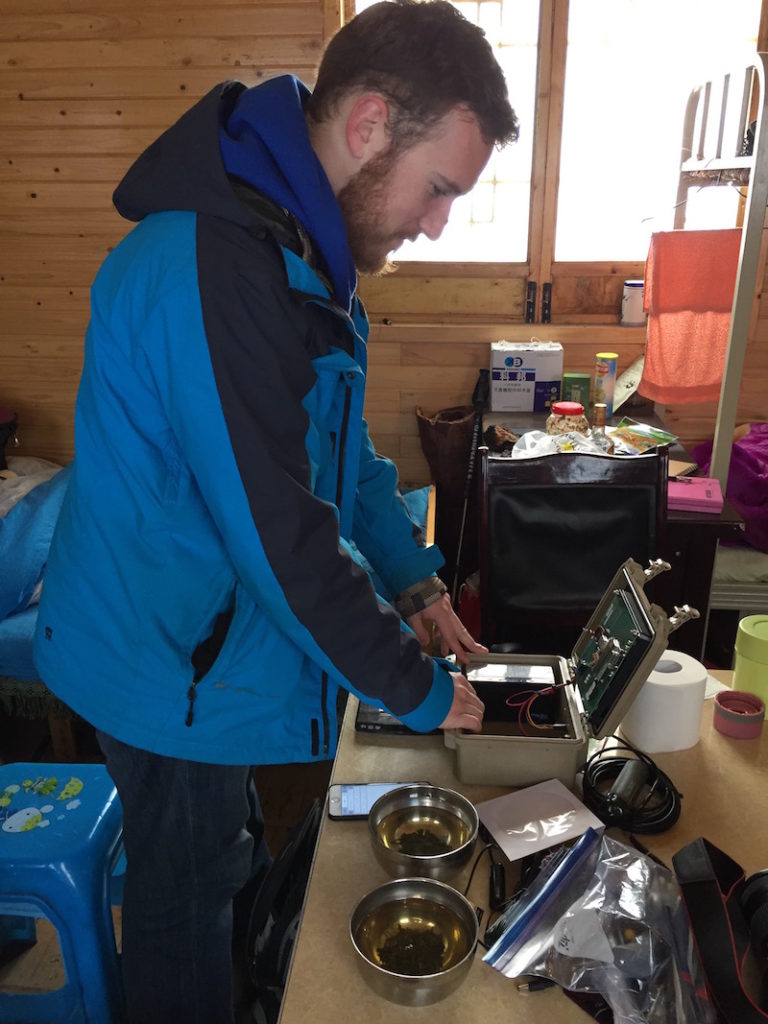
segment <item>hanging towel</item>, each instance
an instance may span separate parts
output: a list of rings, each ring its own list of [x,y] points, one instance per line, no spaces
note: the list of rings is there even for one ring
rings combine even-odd
[[[735,286],[741,238],[741,228],[702,231],[682,230],[652,234],[645,274],[645,307],[648,313],[647,344],[642,378],[637,391],[657,402],[686,404],[719,399]]]

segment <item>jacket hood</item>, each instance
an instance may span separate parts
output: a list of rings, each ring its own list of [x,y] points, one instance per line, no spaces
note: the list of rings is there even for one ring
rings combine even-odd
[[[348,244],[344,219],[324,170],[309,141],[303,109],[309,91],[295,76],[281,76],[249,89],[239,82],[226,82],[215,87],[140,155],[114,192],[113,201],[118,213],[135,222],[156,211],[190,210],[250,226],[256,217],[236,196],[228,175],[242,179],[291,212],[303,226],[326,261],[336,300],[349,311],[357,277]]]

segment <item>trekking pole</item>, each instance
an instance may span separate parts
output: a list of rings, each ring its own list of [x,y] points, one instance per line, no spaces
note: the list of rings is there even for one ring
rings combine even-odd
[[[481,368],[472,398],[474,413],[473,430],[469,455],[469,459],[461,521],[455,565],[451,599],[452,606],[456,608],[456,603],[461,555],[469,500],[471,494],[474,477],[477,449],[479,444],[482,427],[482,420],[489,393],[490,383],[490,370]]]

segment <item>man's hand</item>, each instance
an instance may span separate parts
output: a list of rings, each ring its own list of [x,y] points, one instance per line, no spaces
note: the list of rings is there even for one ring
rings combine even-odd
[[[431,605],[407,618],[407,622],[424,647],[429,647],[431,642],[431,624],[433,624],[440,641],[441,653],[444,657],[452,652],[462,664],[467,663],[469,653],[487,653],[487,648],[476,642],[453,610],[447,592]]]
[[[454,684],[454,698],[448,714],[440,725],[442,729],[461,728],[474,732],[480,732],[484,711],[484,705],[465,676],[459,673],[450,673]]]

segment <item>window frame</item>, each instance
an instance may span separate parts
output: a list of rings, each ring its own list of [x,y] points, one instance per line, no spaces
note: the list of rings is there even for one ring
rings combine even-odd
[[[616,324],[624,280],[644,276],[644,260],[562,262],[554,259],[568,27],[569,0],[540,0],[539,30],[528,247],[528,259],[523,262],[466,263],[409,261],[397,264],[397,273],[390,277],[362,279],[360,290],[373,320],[385,324],[429,322],[465,323],[479,318],[488,323]],[[762,0],[757,49],[763,49],[768,41],[768,0]],[[551,305],[548,319],[542,309],[545,283],[551,287]],[[354,15],[354,0],[342,0],[342,13],[345,21]],[[529,284],[535,284],[534,304],[527,302]]]

